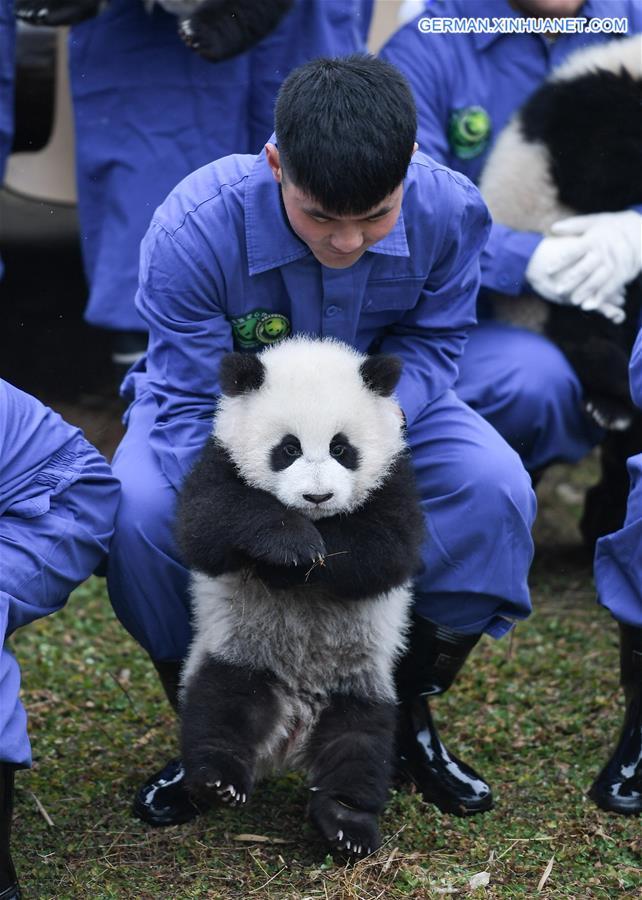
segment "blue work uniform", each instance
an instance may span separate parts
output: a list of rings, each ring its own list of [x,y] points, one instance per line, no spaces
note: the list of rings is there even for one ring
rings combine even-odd
[[[602,538],[597,542],[594,570],[599,602],[607,608],[618,621],[642,629],[642,453],[628,459],[627,464],[631,483],[624,526],[618,531]],[[630,382],[632,397],[637,406],[642,410],[642,330],[638,335],[632,355],[630,367]]]
[[[437,160],[477,181],[495,140],[514,113],[568,55],[578,49],[614,39],[611,34],[560,34],[554,42],[539,34],[426,34],[418,28],[419,17],[398,31],[381,51],[381,56],[396,65],[408,78],[418,105],[418,145]],[[604,436],[581,410],[582,388],[576,375],[563,353],[543,336],[485,320],[472,333],[460,366],[460,376],[456,386],[457,394],[490,421],[522,457],[528,470],[535,471],[557,460],[578,461]],[[516,296],[526,291],[526,266],[543,235],[515,230],[495,223],[481,260],[482,288]],[[506,0],[434,0],[426,6],[423,17],[520,17]],[[586,0],[577,15],[588,17],[622,17],[628,19],[629,34],[642,31],[642,3],[638,0]],[[473,139],[466,125],[475,116],[476,131]]]
[[[11,150],[13,134],[14,82],[15,60],[15,23],[12,0],[0,0],[0,186],[3,182],[6,161]],[[0,279],[3,273],[3,263],[0,257]]]
[[[108,584],[115,611],[127,629],[157,659],[182,659],[190,638],[188,577],[171,535],[177,490],[210,433],[218,388],[217,371],[222,356],[233,349],[254,350],[291,333],[336,337],[363,351],[398,353],[405,363],[397,394],[408,421],[408,436],[424,506],[429,537],[424,552],[425,571],[417,583],[418,609],[431,618],[465,631],[501,634],[530,611],[526,578],[532,552],[530,529],[536,508],[530,481],[518,457],[490,425],[457,398],[452,389],[468,328],[474,323],[480,252],[488,235],[489,215],[476,189],[464,178],[416,152],[406,178],[401,213],[392,231],[347,269],[323,267],[289,226],[271,170],[263,153],[257,157],[236,155],[208,165],[183,180],[158,210],[142,245],[137,308],[150,330],[148,356],[127,377],[123,390],[134,399],[126,415],[127,431],[112,463],[124,489],[108,572]]]
[[[215,159],[233,153],[257,152],[273,130],[273,107],[279,86],[290,71],[315,56],[342,56],[362,49],[369,13],[362,0],[296,0],[296,6],[256,48],[224,62],[210,63],[185,46],[177,35],[177,18],[155,5],[149,14],[141,0],[113,0],[100,15],[72,28],[70,39],[70,69],[75,121],[78,198],[83,256],[90,292],[85,318],[93,325],[116,330],[145,330],[145,324],[133,305],[137,286],[139,246],[154,211],[174,186],[190,172]]]
[[[112,533],[120,487],[105,460],[77,429],[64,422],[60,416],[29,395],[0,379],[0,761],[27,767],[32,762],[25,711],[19,699],[20,674],[17,662],[5,645],[6,639],[15,629],[61,608],[71,591],[92,572],[106,553]]]

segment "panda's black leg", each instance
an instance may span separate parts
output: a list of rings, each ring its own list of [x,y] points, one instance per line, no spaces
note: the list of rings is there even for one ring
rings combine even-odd
[[[370,701],[347,694],[335,694],[321,716],[309,743],[308,760],[312,795],[309,806],[310,819],[331,846],[357,856],[368,854],[381,846],[378,817],[386,802],[390,784],[396,714],[395,703]]]
[[[278,719],[279,703],[274,688],[274,679],[271,673],[231,664],[209,657],[188,680],[181,703],[181,741],[187,788],[196,799],[211,801],[217,798],[232,805],[246,802],[253,787],[255,766],[260,745],[269,737]]]

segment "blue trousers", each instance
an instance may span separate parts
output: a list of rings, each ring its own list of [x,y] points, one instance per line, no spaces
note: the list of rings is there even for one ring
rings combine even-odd
[[[474,330],[461,362],[457,392],[494,426],[519,453],[528,469],[533,472],[555,461],[573,462],[580,459],[602,440],[604,433],[585,416],[581,409],[582,389],[573,369],[560,351],[544,337],[519,329],[495,323],[484,323]],[[599,601],[621,622],[642,628],[642,455],[630,459],[628,464],[631,486],[625,525],[620,531],[599,540],[596,550],[594,572]]]
[[[585,415],[581,407],[582,388],[574,371],[563,353],[545,337],[526,330],[494,322],[483,322],[472,331],[459,365],[460,375],[456,387],[457,395],[488,420],[520,456],[526,468],[532,473],[557,461],[577,462],[603,439],[604,432]]]
[[[621,530],[600,539],[597,544],[595,560],[595,578],[599,602],[610,611],[617,620],[642,629],[642,454],[629,458],[628,467],[631,483],[624,526]]]
[[[462,632],[504,634],[514,620],[526,618],[530,611],[527,574],[532,556],[531,528],[536,504],[529,478],[518,457],[494,429],[450,391],[423,411],[411,428],[408,436],[425,511],[428,534],[423,555],[424,569],[416,584],[417,612]],[[163,474],[158,459],[149,445],[149,435],[157,410],[152,394],[143,393],[130,408],[127,432],[113,460],[113,468],[122,485],[122,496],[108,568],[108,586],[112,603],[120,621],[153,658],[161,660],[182,659],[191,638],[188,573],[182,563],[173,538],[176,493]]]
[[[69,443],[56,452],[24,488],[28,500],[17,499],[0,518],[0,558],[2,562],[0,580],[0,760],[22,766],[31,765],[31,753],[26,724],[26,713],[19,699],[20,673],[17,661],[5,645],[5,640],[17,628],[54,612],[63,606],[70,592],[92,572],[106,553],[112,533],[119,492],[118,484],[105,459],[77,432]],[[32,487],[35,481],[39,486],[35,496]]]

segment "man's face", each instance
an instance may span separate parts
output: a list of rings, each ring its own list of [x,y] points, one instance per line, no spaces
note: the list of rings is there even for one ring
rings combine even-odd
[[[528,15],[538,17],[565,17],[574,16],[580,9],[585,0],[510,0],[511,5],[516,9]]]
[[[327,267],[340,269],[353,265],[369,247],[381,240],[392,230],[399,216],[403,194],[402,185],[375,207],[360,216],[338,216],[324,212],[318,203],[304,194],[287,179],[282,185],[283,202],[291,227],[300,239],[306,243],[318,261]]]
[[[399,185],[391,194],[373,208],[360,215],[338,216],[323,209],[319,203],[302,192],[287,178],[283,179],[283,173],[278,162],[278,152],[272,145],[268,145],[267,156],[275,178],[281,184],[283,203],[291,228],[310,249],[315,257],[321,264],[330,268],[340,269],[352,266],[369,247],[381,240],[393,229],[400,212],[403,195],[403,184]]]

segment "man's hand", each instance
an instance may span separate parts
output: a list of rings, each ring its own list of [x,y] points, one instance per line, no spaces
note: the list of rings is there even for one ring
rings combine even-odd
[[[586,311],[597,311],[616,323],[624,321],[625,286],[638,275],[642,267],[642,216],[633,211],[572,217],[552,225],[553,236],[544,238],[532,256],[526,271],[526,278],[537,293],[552,302],[574,305]]]

